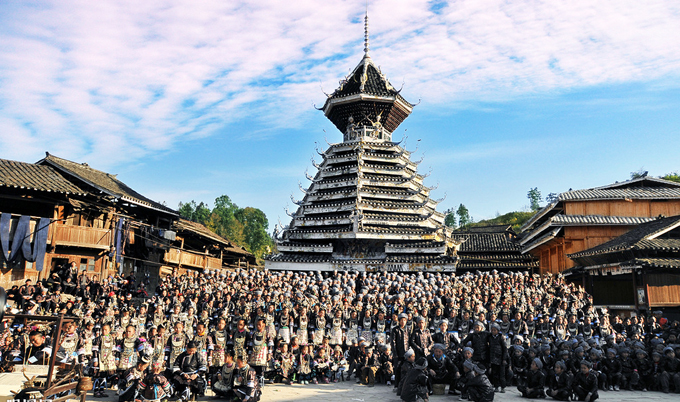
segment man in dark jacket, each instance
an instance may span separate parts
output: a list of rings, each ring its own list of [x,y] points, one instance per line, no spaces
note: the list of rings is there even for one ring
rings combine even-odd
[[[622,369],[621,362],[616,358],[617,352],[614,348],[607,349],[607,355],[606,359],[602,363],[602,372],[606,375],[607,383],[607,389],[611,391],[612,390],[618,391],[620,388],[621,379],[622,375]]]
[[[675,355],[673,348],[669,346],[663,349],[665,357],[663,362],[664,368],[661,380],[661,388],[664,393],[670,393],[670,383],[674,384],[675,393],[680,393],[680,360]]]
[[[500,387],[500,392],[504,394],[506,385],[506,375],[508,360],[508,354],[506,341],[504,335],[500,333],[500,325],[494,322],[491,326],[491,335],[488,339],[489,345],[489,354],[491,374],[491,380],[494,387],[494,391],[498,391],[498,387]]]
[[[548,385],[547,395],[556,400],[564,401],[568,401],[572,393],[572,379],[571,374],[568,370],[564,361],[559,361],[555,364],[554,371],[554,375],[549,378]]]
[[[410,339],[410,343],[411,347],[415,352],[417,360],[421,357],[425,358],[430,354],[433,342],[429,329],[426,328],[426,323],[423,317],[420,316],[416,318],[417,328],[412,332]]]
[[[391,330],[391,336],[393,356],[394,362],[393,361],[395,376],[395,381],[394,385],[396,389],[401,379],[401,366],[405,359],[404,355],[410,347],[409,342],[409,334],[406,325],[408,319],[408,315],[402,312],[398,317],[398,326]]]
[[[404,360],[400,367],[400,380],[397,387],[397,396],[400,396],[402,391],[404,382],[409,371],[414,367],[415,361],[415,353],[411,348],[404,354]]]
[[[485,369],[483,365],[474,364],[472,361],[468,360],[464,364],[464,369],[466,372],[466,389],[469,401],[478,402],[490,402],[494,400],[494,389],[485,373]]]
[[[545,398],[545,375],[542,369],[543,365],[542,361],[538,358],[534,358],[526,375],[526,384],[517,387],[523,397],[530,398]]]
[[[433,335],[432,336],[433,342],[436,344],[442,344],[445,348],[445,352],[449,357],[453,358],[454,352],[458,349],[460,345],[458,341],[454,335],[448,332],[449,322],[447,319],[443,319],[440,323],[440,331]]]
[[[470,334],[463,340],[462,345],[467,346],[470,341],[470,347],[475,351],[471,359],[476,363],[481,363],[488,367],[489,354],[488,352],[490,332],[484,331],[484,324],[478,320],[473,327],[473,333]]]
[[[416,361],[414,366],[407,374],[404,380],[401,395],[401,399],[405,402],[415,402],[419,398],[426,402],[429,400],[428,395],[428,380],[427,371],[428,365],[426,357],[419,357]]]
[[[460,375],[456,366],[445,353],[445,346],[441,344],[435,344],[433,348],[433,353],[428,356],[428,370],[431,384],[449,384],[449,395],[457,395],[456,388],[456,382]]]
[[[207,365],[205,361],[197,351],[197,346],[196,342],[192,341],[188,345],[186,351],[180,354],[174,363],[173,370],[176,386],[175,388],[184,400],[188,400],[191,395],[191,393],[202,396],[205,388],[205,381],[203,377],[207,370]]]
[[[581,362],[581,367],[580,371],[576,376],[573,382],[573,392],[579,401],[591,402],[595,400],[599,397],[598,390],[598,378],[596,374],[591,371],[592,363],[586,360]]]

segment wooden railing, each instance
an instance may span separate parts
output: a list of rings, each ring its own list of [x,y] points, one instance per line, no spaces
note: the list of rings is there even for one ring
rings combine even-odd
[[[199,268],[218,269],[222,268],[222,262],[220,258],[212,257],[208,255],[175,248],[172,248],[165,252],[165,256],[164,259],[166,263],[169,263]]]
[[[55,228],[53,239],[54,244],[58,245],[84,247],[90,248],[107,249],[111,246],[111,231],[108,229],[96,228],[58,224],[54,226]]]

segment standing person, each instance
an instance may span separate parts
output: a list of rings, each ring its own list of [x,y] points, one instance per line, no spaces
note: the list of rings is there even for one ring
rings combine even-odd
[[[405,381],[407,375],[410,370],[414,368],[415,362],[415,353],[411,348],[404,354],[404,359],[401,363],[400,368],[400,380],[397,387],[397,396],[400,396],[403,389],[403,385]]]
[[[405,402],[416,402],[420,398],[425,402],[429,402],[428,387],[428,378],[427,371],[428,365],[426,357],[421,357],[416,360],[413,368],[405,376],[401,392],[401,400]]]
[[[264,373],[264,369],[267,363],[268,351],[268,342],[266,330],[265,319],[262,317],[257,317],[255,330],[252,335],[252,351],[249,362],[250,366],[256,371],[258,378],[262,377]]]
[[[412,332],[410,339],[410,345],[416,354],[416,358],[419,359],[421,357],[426,358],[430,354],[433,342],[429,329],[426,328],[426,321],[422,316],[418,316],[416,319],[417,328]]]
[[[467,345],[469,341],[474,352],[472,358],[474,362],[488,365],[489,353],[488,353],[490,333],[484,330],[484,324],[480,321],[476,321],[473,327],[473,333],[470,334],[463,340],[462,344]]]
[[[118,368],[119,372],[123,373],[131,368],[135,367],[139,358],[138,353],[142,348],[142,343],[136,333],[136,326],[129,324],[126,328],[124,338],[119,342],[118,348],[120,351],[120,358]]]
[[[500,333],[500,325],[494,322],[491,326],[491,335],[488,339],[489,347],[489,354],[491,373],[491,379],[494,387],[494,391],[497,393],[500,386],[500,393],[505,393],[506,381],[506,375],[508,359],[508,353],[506,341],[504,335]]]
[[[166,346],[165,351],[167,358],[167,368],[171,370],[175,362],[179,356],[181,354],[185,351],[186,345],[188,341],[186,335],[183,330],[184,325],[181,321],[177,321],[174,325],[174,331],[168,338]]]
[[[396,389],[401,381],[401,366],[405,359],[405,354],[409,349],[409,335],[406,328],[406,323],[409,317],[404,313],[398,314],[398,326],[392,329],[391,334],[392,348],[394,360],[395,381],[394,385]]]
[[[208,348],[208,361],[210,365],[210,374],[213,375],[221,369],[226,360],[226,356],[225,356],[227,344],[229,340],[229,333],[226,324],[226,320],[224,317],[220,317],[217,322],[217,326],[215,328],[210,334]]]
[[[101,331],[101,335],[97,337],[93,343],[93,366],[95,367],[96,377],[94,384],[94,397],[108,397],[104,391],[109,383],[117,388],[117,382],[115,378],[115,374],[117,369],[117,351],[115,338],[111,333],[111,327],[108,323],[102,325]]]

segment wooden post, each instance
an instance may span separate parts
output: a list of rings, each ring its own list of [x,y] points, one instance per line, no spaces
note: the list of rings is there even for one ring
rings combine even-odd
[[[634,296],[634,304],[636,312],[639,311],[638,296],[637,281],[636,276],[636,272],[635,268],[632,268],[632,277]]]
[[[49,389],[52,384],[52,378],[54,370],[54,366],[56,362],[56,357],[58,349],[58,342],[60,338],[62,329],[64,315],[60,314],[57,322],[56,331],[56,335],[53,339],[52,346],[52,353],[50,357],[50,361],[45,389]]]

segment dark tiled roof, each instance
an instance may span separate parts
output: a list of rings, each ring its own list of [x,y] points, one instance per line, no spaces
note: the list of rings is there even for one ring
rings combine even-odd
[[[556,201],[547,205],[539,211],[521,227],[520,232],[525,232],[533,229],[534,225],[552,213],[558,213],[561,209],[560,204],[564,201],[580,201],[613,200],[654,199],[680,199],[680,183],[652,177],[645,177],[632,180],[610,184],[605,186],[579,190],[572,190],[559,194]]]
[[[16,188],[23,188],[37,191],[54,192],[68,194],[78,194],[83,196],[86,192],[67,180],[54,169],[52,167],[8,160],[0,159],[0,186]]]
[[[177,212],[138,193],[116,178],[116,176],[105,172],[94,169],[85,164],[81,164],[48,154],[45,158],[37,163],[51,166],[63,173],[73,176],[89,185],[94,187],[110,195],[132,203],[154,209],[177,216]]]
[[[618,182],[604,186],[593,188],[596,189],[619,189],[623,188],[644,187],[680,187],[680,183],[675,182],[659,178],[651,177],[641,177],[639,178],[621,182]]]
[[[502,224],[501,225],[497,225],[477,226],[471,227],[459,232],[466,233],[505,233],[511,231],[511,225]]]
[[[638,247],[661,247],[673,244],[673,242],[666,242],[662,241],[649,243],[649,240],[652,240],[661,233],[668,231],[680,226],[680,216],[665,218],[660,218],[640,225],[628,232],[612,240],[592,248],[576,253],[567,255],[570,258],[576,258],[601,254],[605,254],[617,251],[631,249]]]
[[[479,252],[502,251],[520,251],[521,247],[516,243],[509,239],[508,236],[503,233],[471,233],[467,234],[459,232],[454,232],[454,237],[466,239],[464,243],[461,246],[459,252]]]
[[[341,83],[340,87],[335,90],[329,99],[340,98],[358,94],[365,94],[383,97],[392,97],[396,96],[403,101],[406,102],[399,93],[373,63],[370,58],[365,58],[345,80]],[[363,91],[361,88],[363,78],[365,73],[365,81]]]
[[[649,267],[660,268],[680,268],[680,258],[643,258],[641,259],[637,259],[632,262],[636,265],[641,265]]]
[[[654,220],[656,218],[640,217],[625,217],[613,216],[591,215],[567,215],[559,214],[554,216],[550,220],[551,222],[551,226],[590,225],[637,225]]]
[[[203,225],[199,223],[181,218],[176,222],[174,222],[174,227],[179,231],[188,231],[209,239],[224,245],[231,246],[232,244],[231,242],[213,232]]]
[[[650,187],[642,187],[638,188],[608,189],[597,189],[577,190],[561,193],[558,197],[558,201],[591,200],[637,199],[680,199],[680,188]]]

